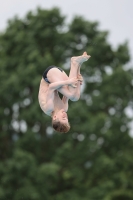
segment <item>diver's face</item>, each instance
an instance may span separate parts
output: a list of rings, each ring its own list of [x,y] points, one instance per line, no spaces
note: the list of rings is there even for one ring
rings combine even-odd
[[[67,113],[63,110],[65,109],[62,109],[57,113],[56,118],[62,123],[68,123],[68,118]]]

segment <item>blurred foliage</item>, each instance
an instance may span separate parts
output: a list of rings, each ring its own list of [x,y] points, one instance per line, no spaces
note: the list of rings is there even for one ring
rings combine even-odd
[[[54,8],[50,10],[44,10],[39,8],[34,12],[29,12],[23,20],[16,17],[10,20],[5,31],[0,34],[0,138],[0,200],[8,200],[69,200],[133,200],[133,140],[130,136],[129,124],[131,117],[126,114],[127,107],[131,109],[133,104],[132,100],[133,82],[132,83],[133,71],[131,68],[125,70],[125,65],[130,61],[130,57],[127,43],[120,44],[115,51],[108,41],[108,31],[99,31],[97,22],[91,22],[79,16],[75,16],[69,24],[65,24],[65,16],[63,16],[58,8]],[[61,134],[53,132],[51,125],[51,119],[42,112],[38,103],[38,94],[39,84],[43,71],[50,65],[54,64],[57,66],[65,68],[67,72],[70,65],[70,57],[76,55],[81,55],[85,50],[91,55],[91,59],[83,65],[81,72],[84,77],[84,83],[83,92],[79,101],[69,103],[70,107],[68,113],[71,126],[70,132],[66,134]]]

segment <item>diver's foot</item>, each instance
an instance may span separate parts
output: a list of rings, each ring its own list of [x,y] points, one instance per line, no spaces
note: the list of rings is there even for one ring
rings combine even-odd
[[[86,54],[88,53],[84,52],[83,55],[80,56],[76,56],[71,58],[71,62],[75,62],[81,64],[86,61],[92,56],[88,55]]]

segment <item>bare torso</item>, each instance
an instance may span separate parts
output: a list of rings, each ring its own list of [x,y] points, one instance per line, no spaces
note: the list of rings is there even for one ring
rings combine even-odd
[[[47,94],[49,85],[42,77],[40,84],[39,92],[38,97],[40,106],[44,113],[50,116],[51,116],[52,113],[55,109],[56,108],[60,109],[64,109],[67,113],[67,110],[65,110],[65,106],[63,102],[60,98],[57,90],[56,89],[53,93],[53,102],[54,108],[53,108],[49,109],[47,109]]]

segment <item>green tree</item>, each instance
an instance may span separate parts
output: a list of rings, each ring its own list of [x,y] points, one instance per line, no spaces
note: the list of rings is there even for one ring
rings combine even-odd
[[[10,20],[5,31],[0,34],[0,81],[1,85],[0,94],[0,199],[4,200],[8,199],[13,200],[64,200],[68,199],[73,200],[113,200],[120,199],[133,200],[133,184],[132,180],[133,174],[132,170],[133,166],[133,140],[129,135],[129,123],[132,119],[126,115],[126,111],[127,107],[131,108],[133,103],[131,97],[133,70],[124,68],[130,59],[128,47],[126,42],[120,45],[114,50],[107,40],[108,32],[98,30],[98,22],[91,22],[79,16],[74,17],[70,24],[65,24],[65,17],[61,14],[59,9],[44,10],[39,8],[36,12],[28,12],[24,19],[15,18]],[[81,72],[84,78],[84,83],[83,92],[81,98],[78,102],[70,102],[70,107],[68,113],[71,125],[71,129],[69,133],[65,134],[54,133],[51,127],[51,119],[41,112],[38,102],[38,94],[39,84],[42,74],[46,67],[53,64],[64,68],[69,65],[69,60],[72,55],[79,55],[86,51],[91,55],[91,59],[83,65]]]

